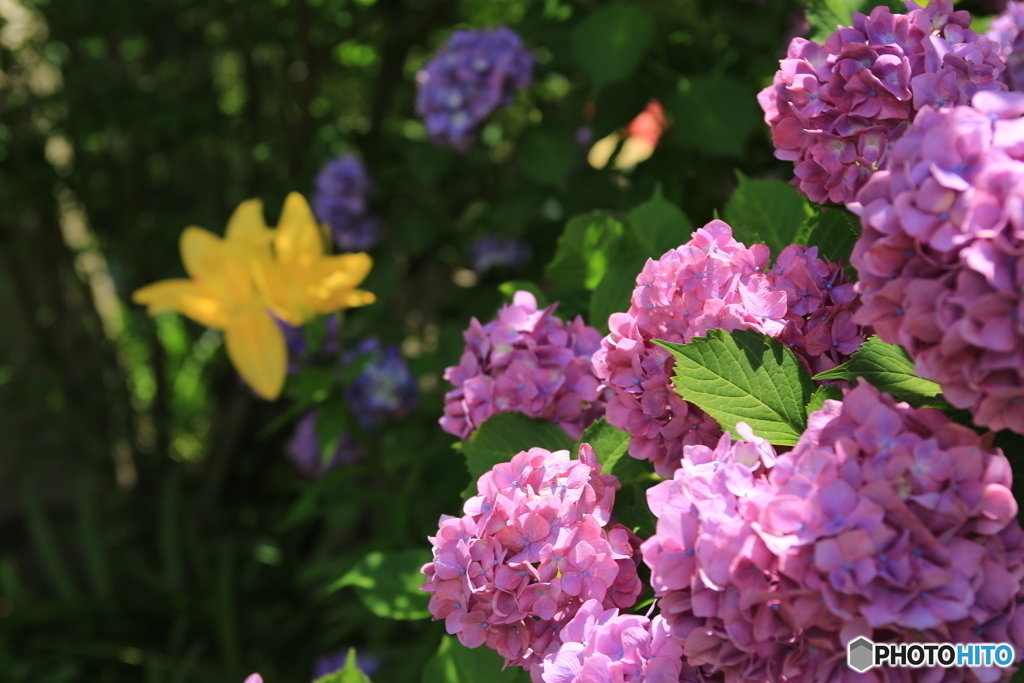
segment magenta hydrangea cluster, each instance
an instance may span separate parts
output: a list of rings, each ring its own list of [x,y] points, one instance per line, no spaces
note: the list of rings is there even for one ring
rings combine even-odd
[[[652,620],[640,615],[620,614],[617,608],[606,609],[598,600],[588,600],[559,633],[561,644],[557,651],[545,656],[541,669],[541,680],[545,683],[600,683],[606,681],[620,683],[678,683],[683,666],[681,644],[671,636],[666,620],[659,615]]]
[[[662,611],[690,663],[703,680],[788,682],[846,680],[845,643],[862,635],[876,642],[1008,642],[1024,653],[1024,539],[1011,489],[1012,475],[1008,460],[990,441],[933,409],[912,409],[864,383],[810,416],[807,429],[793,450],[777,456],[772,447],[749,432],[737,443],[724,436],[715,448],[691,445],[675,477],[648,490],[649,505],[658,519],[656,534],[641,546]],[[994,668],[947,670],[934,681],[997,681],[1007,672]],[[887,681],[920,681],[914,669],[886,670]]]
[[[592,600],[606,609],[631,607],[643,588],[637,574],[640,539],[622,525],[609,525],[618,479],[612,475],[603,475],[592,449],[584,443],[576,461],[565,451],[550,452],[537,447],[515,455],[510,462],[497,465],[478,479],[478,494],[465,502],[463,517],[442,516],[437,536],[431,538],[434,559],[421,570],[429,578],[423,589],[431,593],[429,609],[435,620],[445,619],[447,633],[456,634],[463,645],[474,648],[485,644],[503,656],[509,664],[538,670],[545,656],[559,649],[559,631],[572,620],[584,603]]]
[[[427,132],[433,139],[461,151],[468,149],[474,141],[480,125],[495,109],[513,103],[517,90],[528,88],[532,82],[533,59],[518,35],[506,26],[490,30],[456,30],[441,49],[417,75],[418,91],[416,105],[417,112],[424,117]]]
[[[1024,434],[1024,324],[1022,320],[1024,276],[1024,154],[1024,93],[982,93],[974,97],[973,106],[922,110],[907,134],[894,146],[888,170],[879,172],[864,188],[851,208],[860,215],[863,231],[850,260],[858,271],[863,304],[855,319],[871,326],[884,341],[902,345],[915,361],[917,373],[940,384],[945,397],[953,406],[970,410],[976,424],[996,430],[1009,429]]]
[[[513,296],[513,302],[500,310],[497,319],[483,326],[475,317],[464,334],[466,347],[459,364],[446,369],[444,377],[456,387],[445,395],[445,410],[439,424],[448,432],[465,439],[490,416],[500,412],[515,411],[559,424],[572,438],[579,438],[585,428],[604,412],[603,388],[594,374],[590,360],[601,344],[601,333],[584,323],[580,316],[568,324],[553,315],[557,304],[538,310],[536,299],[530,292],[520,291]]]
[[[652,339],[686,343],[712,329],[752,329],[776,338],[793,350],[811,373],[823,372],[846,360],[863,342],[863,331],[853,323],[854,286],[847,284],[841,267],[818,258],[816,249],[793,244],[782,251],[774,265],[770,263],[770,249],[765,245],[745,246],[734,239],[729,225],[717,219],[693,233],[692,240],[657,259],[648,261],[639,275],[628,312],[610,315],[609,331],[592,361],[598,377],[616,392],[607,403],[607,421],[630,434],[629,454],[636,458],[652,461],[659,476],[672,477],[688,444],[714,445],[721,434],[717,421],[680,397],[671,385],[673,358]]]
[[[842,27],[828,37],[823,45],[801,38],[793,39],[772,84],[757,96],[770,127],[777,158],[795,162],[794,184],[813,201],[825,203],[851,202],[872,173],[884,165],[886,152],[921,107],[966,104],[977,91],[1005,89],[999,78],[1004,67],[998,44],[970,30],[971,16],[967,11],[953,11],[952,0],[934,0],[924,9],[908,1],[909,14],[893,15],[887,7],[877,6],[869,16],[854,12],[852,27]]]
[[[1006,64],[1006,68],[1003,75],[1005,81],[1012,90],[1020,90],[1024,89],[1024,24],[1024,2],[1011,1],[1007,3],[1004,11],[992,21],[986,35],[991,40],[999,44],[999,51]]]

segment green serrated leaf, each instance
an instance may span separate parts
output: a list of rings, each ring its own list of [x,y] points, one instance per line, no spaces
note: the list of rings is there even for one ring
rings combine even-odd
[[[463,498],[469,497],[476,494],[476,484],[479,477],[497,464],[510,461],[517,453],[537,447],[551,451],[566,450],[573,451],[575,443],[562,428],[551,422],[531,418],[519,412],[503,412],[490,416],[462,446],[471,480]]]
[[[645,485],[640,482],[625,483],[616,495],[614,515],[615,520],[629,528],[642,538],[649,538],[655,534],[657,521],[650,509],[647,500],[647,489],[655,482],[651,481]],[[631,458],[627,459],[639,462]]]
[[[758,243],[767,244],[776,256],[784,248],[793,243],[802,226],[812,213],[809,204],[792,185],[778,180],[752,180],[737,170],[738,186],[723,210],[723,220],[732,226],[734,237],[748,246]]]
[[[522,667],[514,666],[503,669],[504,661],[502,657],[488,647],[469,648],[462,646],[454,636],[444,636],[436,653],[425,665],[420,683],[479,683],[483,681],[490,683],[529,683],[531,677]]]
[[[629,433],[616,428],[609,424],[605,418],[601,418],[586,429],[578,442],[575,450],[578,451],[579,445],[586,443],[592,447],[598,460],[602,466],[601,474],[610,474],[619,460],[627,453],[630,437]]]
[[[806,426],[806,408],[815,387],[792,351],[775,340],[757,332],[746,330],[731,333],[720,330],[709,330],[706,337],[693,339],[689,344],[678,344],[657,340],[653,341],[669,351],[675,359],[673,384],[678,394],[699,407],[716,419],[724,429],[735,435],[737,422],[746,422],[757,435],[776,445],[794,445]]]
[[[688,241],[693,231],[693,227],[687,216],[679,207],[663,198],[660,184],[650,200],[632,209],[628,215],[628,223],[641,248],[643,257],[658,258],[666,252]]]
[[[572,33],[570,41],[573,58],[589,76],[595,92],[605,85],[625,79],[634,71],[649,48],[655,33],[654,21],[646,12],[638,7],[619,3],[611,5],[590,14],[578,24]]]
[[[854,381],[861,377],[881,391],[891,394],[899,401],[905,401],[915,407],[931,407],[951,411],[951,406],[943,399],[939,385],[916,374],[913,362],[901,347],[886,343],[876,336],[872,336],[860,347],[846,363],[815,376],[814,380],[825,381],[841,380]]]
[[[815,213],[808,218],[799,229],[794,239],[794,243],[818,247],[819,253],[834,262],[848,261],[853,247],[860,234],[860,223],[856,216],[844,208],[828,208]]]
[[[314,683],[372,683],[370,678],[358,668],[355,648],[350,648],[347,655],[345,666],[340,670],[322,677],[315,680]]]
[[[838,387],[832,386],[822,386],[817,388],[811,396],[806,407],[806,412],[808,416],[812,413],[821,409],[826,400],[842,400],[842,392]]]
[[[696,149],[710,154],[725,156],[741,156],[745,150],[747,142],[760,123],[762,115],[756,103],[756,94],[746,83],[724,75],[702,76],[682,80],[671,107],[674,135]]]
[[[605,212],[594,212],[574,217],[569,221],[559,239],[555,254],[546,271],[547,277],[557,285],[569,289],[595,290],[614,262],[621,258],[624,250],[632,248],[631,240],[626,241],[626,229],[624,224]]]
[[[398,552],[371,552],[353,568],[329,587],[327,592],[332,592],[344,587],[353,587],[364,604],[379,617],[401,620],[415,620],[428,618],[430,614],[427,608],[430,596],[419,589],[426,581],[419,569],[430,560],[430,552],[425,549],[412,549]]]

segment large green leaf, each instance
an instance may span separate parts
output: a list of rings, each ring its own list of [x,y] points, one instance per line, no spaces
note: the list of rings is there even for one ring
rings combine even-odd
[[[732,227],[735,238],[747,244],[762,243],[767,244],[775,255],[794,242],[802,227],[812,213],[810,206],[793,185],[777,180],[752,180],[737,170],[738,186],[723,210],[723,219]]]
[[[595,91],[608,84],[627,78],[635,69],[647,51],[654,36],[654,22],[646,12],[638,7],[619,3],[608,6],[589,15],[578,24],[571,36],[571,46],[573,57],[589,76]]]
[[[703,76],[682,80],[671,107],[674,134],[698,150],[715,155],[741,156],[745,150],[747,141],[760,124],[762,117],[753,89],[741,81],[724,76]]]
[[[627,453],[630,437],[629,433],[614,427],[607,422],[606,418],[601,418],[586,429],[579,440],[577,446],[586,443],[592,447],[598,460],[602,466],[601,474],[611,473],[620,459]]]
[[[837,386],[819,386],[811,396],[806,407],[806,412],[808,416],[812,413],[821,409],[826,400],[842,400],[842,392]]]
[[[399,620],[415,620],[428,618],[430,614],[427,608],[429,595],[419,589],[425,583],[425,577],[420,571],[421,567],[430,561],[431,555],[427,549],[412,549],[398,552],[371,552],[347,573],[330,586],[329,592],[348,586],[354,587],[362,602],[377,616]]]
[[[606,212],[593,212],[574,217],[567,224],[559,239],[555,255],[546,270],[547,277],[556,285],[570,289],[595,290],[613,263],[621,259],[624,252],[635,249],[631,238],[627,238],[625,225]]]
[[[316,679],[315,683],[372,683],[369,677],[358,668],[355,648],[350,648],[347,657],[345,665],[341,670],[323,677]]]
[[[746,422],[757,435],[776,445],[794,445],[806,426],[805,408],[815,388],[791,350],[763,334],[747,330],[729,333],[722,330],[710,330],[704,338],[696,338],[686,345],[654,340],[657,344],[669,351],[675,359],[673,384],[679,395],[704,410],[735,436],[737,422]]]
[[[676,205],[664,199],[659,185],[651,199],[633,208],[628,215],[628,223],[645,257],[658,258],[666,252],[688,241],[693,231],[693,226],[684,212]]]
[[[420,683],[529,683],[530,677],[522,667],[513,666],[503,670],[504,659],[494,651],[484,646],[473,649],[465,647],[453,636],[444,636],[436,653],[425,665]]]
[[[834,262],[844,261],[848,262],[853,246],[860,234],[860,223],[856,216],[844,208],[829,208],[817,212],[808,217],[798,231],[794,239],[795,243],[818,247],[819,253]]]
[[[939,385],[916,374],[913,362],[901,347],[886,343],[876,336],[872,336],[855,352],[849,361],[835,368],[816,375],[813,379],[822,381],[839,380],[855,381],[862,378],[881,391],[891,394],[898,400],[907,402],[915,407],[931,407],[950,410],[950,406],[942,397]]]
[[[591,296],[588,317],[589,324],[604,333],[609,331],[608,322],[610,314],[629,311],[632,295],[636,285],[636,279],[643,267],[646,259],[642,257],[635,257],[622,263],[615,263],[604,276]]]
[[[476,430],[467,442],[461,444],[471,479],[470,484],[464,496],[476,495],[476,480],[496,464],[510,461],[513,456],[531,448],[538,447],[553,451],[574,449],[574,441],[562,428],[551,422],[531,418],[519,412],[502,412],[491,416]]]

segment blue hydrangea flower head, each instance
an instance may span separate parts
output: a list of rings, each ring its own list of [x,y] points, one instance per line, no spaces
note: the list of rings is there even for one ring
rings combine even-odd
[[[532,255],[530,247],[526,244],[514,238],[491,235],[485,235],[475,241],[472,248],[473,258],[473,268],[478,274],[482,274],[493,268],[517,268],[528,262]]]
[[[418,92],[416,110],[424,119],[428,134],[437,141],[461,151],[468,149],[475,140],[480,125],[495,109],[513,103],[517,90],[529,87],[532,82],[533,59],[518,35],[506,26],[489,30],[457,30],[417,76]]]
[[[344,365],[365,362],[358,374],[346,389],[346,397],[364,429],[370,429],[381,421],[402,419],[415,407],[417,400],[417,390],[415,378],[396,346],[382,344],[378,338],[370,337],[361,342],[351,350],[343,354],[342,361]]]
[[[362,162],[353,154],[345,154],[325,164],[316,180],[316,187],[313,199],[313,209],[318,219],[328,225],[334,242],[340,252],[360,252],[373,248],[382,237],[382,226],[379,220],[367,214],[366,196],[373,186]]]

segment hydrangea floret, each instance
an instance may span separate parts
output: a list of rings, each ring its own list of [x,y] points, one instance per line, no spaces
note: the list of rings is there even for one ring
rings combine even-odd
[[[956,407],[970,410],[976,424],[996,430],[1009,429],[1024,434],[1024,323],[1021,319],[1024,281],[1024,211],[1021,200],[1024,190],[1024,94],[983,92],[976,95],[972,107],[924,108],[906,135],[894,146],[887,170],[878,172],[864,188],[851,208],[860,215],[863,231],[850,260],[859,272],[858,288],[864,302],[855,319],[872,326],[883,341],[901,345],[915,361],[917,373],[940,384],[945,398]]]
[[[478,494],[465,501],[462,517],[441,516],[439,533],[431,539],[434,559],[421,570],[429,578],[422,589],[431,593],[429,609],[435,620],[445,619],[447,633],[455,634],[463,645],[473,648],[485,645],[501,654],[509,665],[518,665],[534,672],[536,682],[545,656],[559,650],[561,631],[588,600],[607,609],[632,607],[643,588],[637,574],[640,539],[622,525],[609,525],[618,479],[611,474],[600,475],[600,466],[590,445],[582,444],[578,460],[571,459],[568,451],[550,452],[539,447],[524,451],[482,475],[477,482]]]
[[[543,683],[587,683],[601,681],[612,681],[626,683],[678,683],[684,665],[680,642],[671,636],[667,623],[660,615],[652,620],[640,615],[620,614],[618,608],[606,609],[598,600],[588,600],[559,633],[561,644],[557,651],[545,656],[541,669]]]
[[[741,442],[724,435],[715,448],[691,444],[674,478],[648,489],[649,506],[658,519],[656,534],[641,546],[661,608],[687,659],[704,680],[807,682],[846,679],[845,643],[862,635],[876,642],[1007,642],[1024,654],[1024,538],[1011,489],[1012,475],[1008,459],[985,438],[933,409],[914,409],[864,383],[809,416],[807,429],[791,452],[779,454],[740,423]],[[1007,671],[993,668],[946,670],[947,681],[999,681]],[[914,669],[886,670],[889,681],[919,680]]]
[[[1005,10],[992,21],[986,34],[988,38],[999,45],[999,52],[1007,64],[1002,77],[1011,90],[1018,91],[1024,89],[1024,32],[1024,2],[1011,1],[1006,3]]]
[[[597,376],[615,392],[606,405],[608,422],[630,433],[629,453],[635,458],[652,461],[659,476],[672,477],[688,444],[714,445],[722,434],[717,422],[697,407],[681,399],[671,385],[673,361],[669,353],[651,341],[657,339],[684,344],[712,329],[752,329],[776,338],[792,349],[813,374],[842,364],[863,342],[863,332],[852,322],[854,293],[840,266],[818,258],[817,249],[792,244],[781,252],[774,266],[770,262],[770,249],[765,245],[746,246],[733,238],[730,225],[716,219],[693,233],[692,240],[655,260],[649,260],[637,278],[629,311],[609,316],[609,332],[592,360]]]
[[[359,252],[372,249],[382,238],[382,225],[378,219],[368,214],[367,196],[372,184],[360,159],[352,154],[344,154],[324,165],[317,177],[313,205],[317,218],[329,227],[333,241],[340,252]]]
[[[841,27],[821,44],[800,37],[793,39],[772,84],[757,95],[776,148],[775,157],[794,162],[794,184],[811,200],[823,203],[851,202],[873,172],[883,167],[888,149],[922,107],[966,104],[977,91],[1005,89],[1000,77],[1004,65],[998,44],[970,30],[971,17],[968,11],[953,11],[952,0],[932,0],[925,9],[907,1],[908,15],[893,15],[887,7],[878,6],[868,15],[853,13],[853,26]]]
[[[554,315],[557,304],[539,310],[534,295],[525,291],[515,292],[512,303],[499,310],[497,319],[482,326],[475,317],[463,335],[467,345],[458,365],[447,368],[443,377],[456,387],[445,395],[445,410],[439,424],[448,432],[466,440],[490,415],[507,411],[519,411],[531,417],[555,422],[574,438],[579,438],[585,428],[604,412],[603,389],[591,366],[591,359],[601,342],[601,333],[584,323],[580,316],[567,324]]]
[[[474,142],[481,123],[496,109],[514,103],[516,91],[529,87],[532,82],[533,59],[518,35],[506,26],[489,30],[455,30],[441,49],[425,66],[417,76],[418,91],[416,103],[417,112],[423,117],[428,135],[439,142],[465,152]]]

